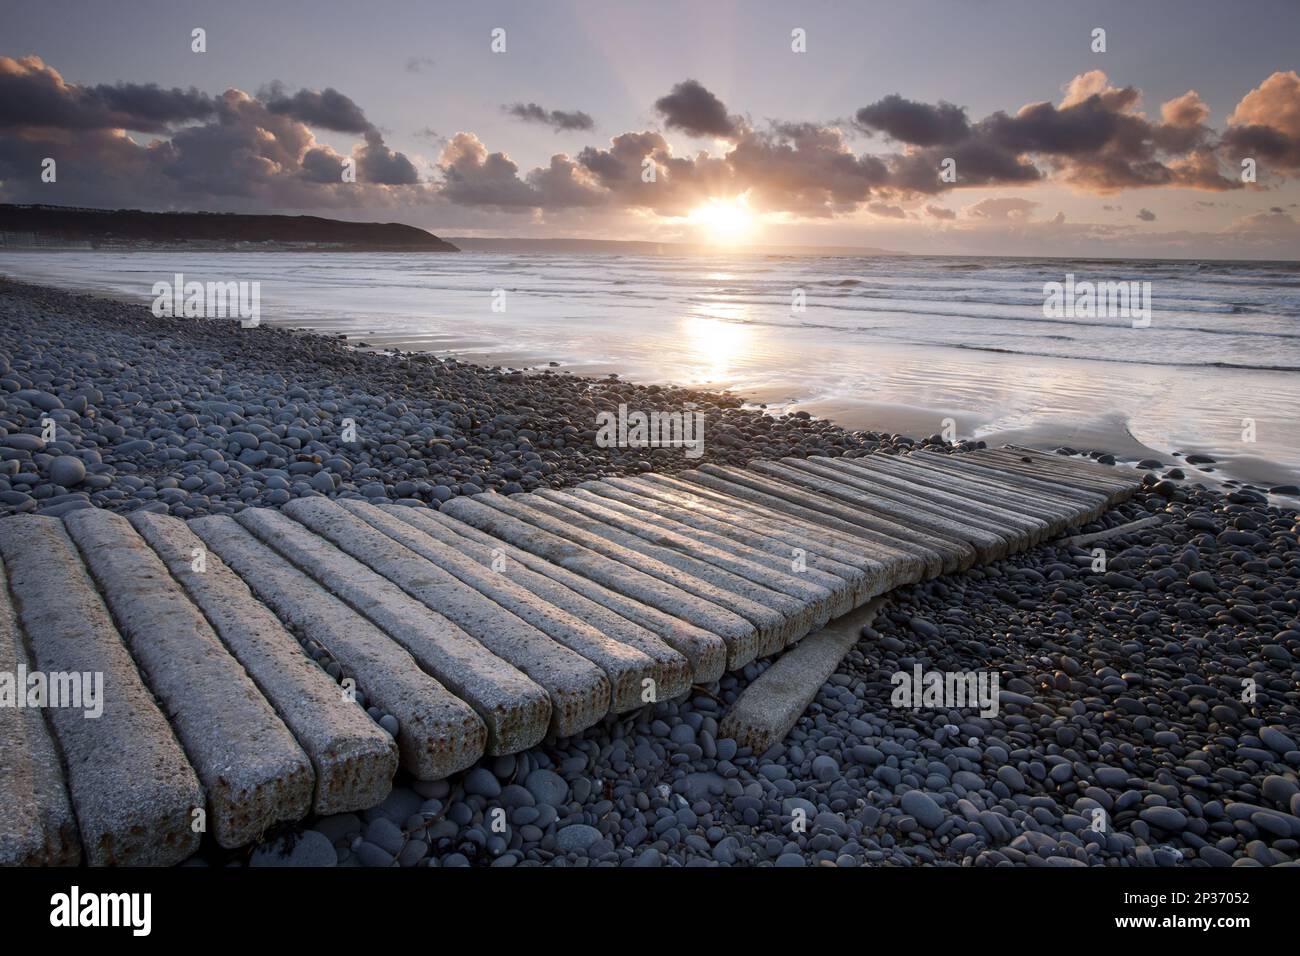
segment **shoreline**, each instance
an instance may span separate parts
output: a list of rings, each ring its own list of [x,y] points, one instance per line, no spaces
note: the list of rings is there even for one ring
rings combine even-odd
[[[327,273],[313,273],[308,255],[303,262],[313,277],[289,282],[293,297],[264,309],[264,324],[315,330],[378,350],[416,351],[492,367],[520,368],[530,375],[550,369],[598,379],[611,372],[633,382],[734,393],[751,408],[778,412],[805,411],[846,428],[921,436],[943,431],[946,419],[954,419],[958,438],[975,441],[1011,441],[1044,449],[1065,447],[1110,454],[1126,465],[1153,459],[1215,487],[1300,487],[1300,458],[1287,438],[1285,407],[1295,399],[1289,377],[1270,385],[1277,372],[1258,380],[1224,369],[1203,369],[1202,384],[1194,386],[1187,368],[1115,366],[1105,358],[1048,358],[1016,353],[994,355],[937,345],[909,345],[885,339],[850,354],[820,344],[820,333],[800,333],[733,320],[723,298],[709,294],[671,323],[676,342],[660,344],[654,336],[640,351],[607,336],[594,341],[574,338],[575,330],[596,319],[579,310],[568,324],[543,318],[546,335],[520,333],[530,318],[488,321],[476,315],[477,299],[465,300],[464,288],[449,286],[448,314],[424,310],[410,296],[412,277],[370,303],[331,285]],[[87,272],[75,256],[57,278],[35,276],[30,269],[13,268],[28,281],[49,288],[69,286],[126,303],[145,301],[138,295],[105,290],[106,274]],[[794,348],[799,367],[772,364],[773,349]],[[1243,416],[1258,416],[1259,443],[1251,444],[1242,434]],[[1217,459],[1194,468],[1183,463],[1190,453]],[[1248,397],[1281,389],[1275,400],[1260,405]],[[1135,374],[1146,380],[1135,397],[1117,397],[1133,390]],[[318,312],[305,312],[295,301],[317,302]],[[526,291],[545,291],[522,276]],[[749,349],[759,350],[753,362],[743,357]]]

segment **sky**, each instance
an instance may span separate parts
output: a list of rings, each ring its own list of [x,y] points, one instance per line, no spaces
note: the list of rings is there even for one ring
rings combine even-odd
[[[510,2],[243,2],[0,2],[0,201],[139,208],[300,213],[413,223],[443,235],[574,237],[749,244],[872,246],[918,253],[1267,258],[1300,259],[1300,1],[1253,0],[1246,6],[1198,0],[1078,3],[1007,0],[809,3],[541,0]],[[194,50],[193,30],[204,30],[204,50]]]

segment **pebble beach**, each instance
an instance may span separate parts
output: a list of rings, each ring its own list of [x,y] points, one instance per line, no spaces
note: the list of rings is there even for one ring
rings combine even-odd
[[[1091,547],[1056,541],[996,563],[895,590],[785,741],[758,754],[719,733],[720,718],[771,661],[758,661],[692,692],[435,782],[402,779],[378,808],[305,821],[238,851],[201,850],[192,865],[491,866],[1275,866],[1300,862],[1300,547],[1296,512],[1269,498],[1291,488],[1203,487],[1192,469],[1152,459],[1140,494],[1077,532],[1098,532],[1153,517],[1161,520],[1105,540],[1103,572]],[[481,366],[290,329],[155,317],[143,306],[5,281],[0,284],[0,512],[60,515],[82,508],[154,511],[184,518],[279,506],[299,497],[326,496],[435,508],[456,496],[567,487],[590,479],[770,458],[904,453],[917,445],[957,455],[978,443],[847,429],[802,412],[770,416],[727,393]],[[892,708],[890,675],[919,665],[929,670],[997,669],[1000,689],[998,714]],[[597,446],[595,416],[618,406],[699,410],[707,423],[702,458],[689,459],[679,450]],[[1071,449],[1108,464],[1107,449]],[[328,670],[328,654],[305,648]],[[371,710],[390,731],[393,717]]]

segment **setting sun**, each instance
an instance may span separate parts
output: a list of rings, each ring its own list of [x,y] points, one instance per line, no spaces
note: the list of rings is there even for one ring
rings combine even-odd
[[[743,195],[732,199],[714,199],[705,204],[695,208],[688,217],[688,221],[703,231],[713,242],[735,242],[743,240],[754,231],[757,221],[755,216],[748,206],[746,199]]]

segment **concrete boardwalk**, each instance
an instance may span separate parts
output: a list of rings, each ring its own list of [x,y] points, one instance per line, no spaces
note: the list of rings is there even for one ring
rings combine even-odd
[[[43,673],[51,694],[85,685],[74,706],[0,707],[0,865],[174,863],[194,852],[204,832],[226,848],[244,845],[286,820],[371,807],[385,798],[399,764],[418,779],[440,779],[491,755],[525,750],[547,737],[576,734],[605,717],[685,693],[759,657],[773,654],[894,587],[1003,557],[1074,529],[1138,490],[1140,475],[1023,449],[754,462],[746,469],[707,465],[679,475],[604,479],[567,490],[451,499],[438,510],[317,497],[295,499],[280,509],[183,520],[140,511],[127,517],[89,508],[58,518],[22,515],[0,520],[0,674]],[[94,676],[102,674],[102,715],[86,717]],[[382,728],[361,704],[386,714]]]

